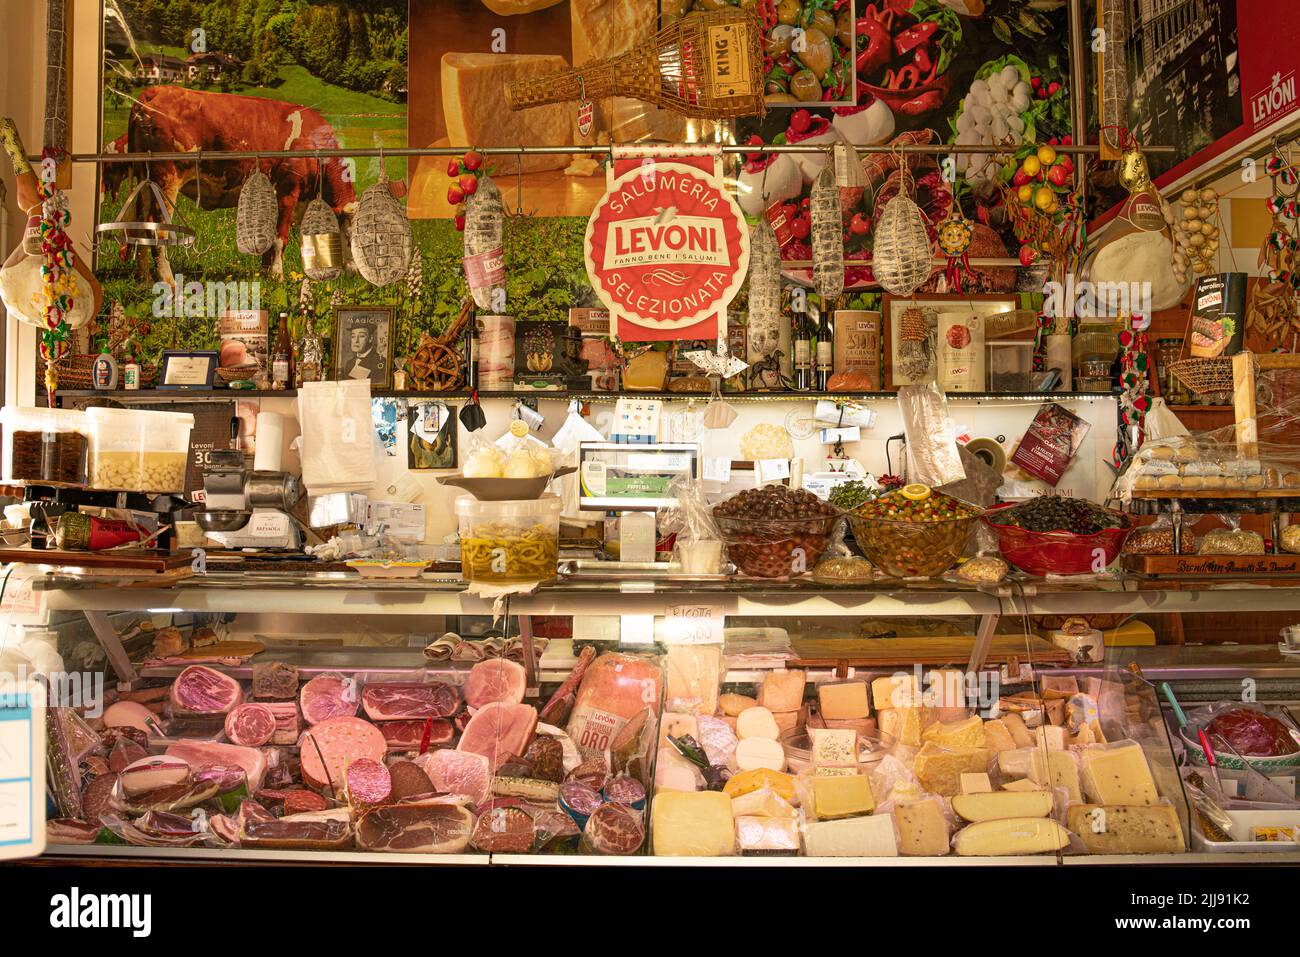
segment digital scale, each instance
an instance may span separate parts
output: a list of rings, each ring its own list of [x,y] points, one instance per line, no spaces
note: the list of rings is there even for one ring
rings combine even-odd
[[[651,562],[655,560],[656,533],[655,510],[676,506],[676,500],[669,490],[672,482],[684,476],[695,479],[700,477],[700,447],[694,443],[629,444],[600,442],[582,442],[579,447],[579,509],[617,512],[619,525],[619,558],[626,562]]]

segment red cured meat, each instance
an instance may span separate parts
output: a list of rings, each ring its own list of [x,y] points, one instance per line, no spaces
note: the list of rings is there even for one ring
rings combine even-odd
[[[131,764],[147,756],[147,737],[135,728],[119,728],[107,728],[101,738],[108,751],[107,765],[110,772],[119,773]]]
[[[494,771],[502,766],[511,756],[520,756],[525,753],[537,724],[537,711],[532,706],[498,701],[489,703],[475,713],[463,732],[457,750],[481,754],[486,757]]]
[[[434,793],[435,788],[426,772],[418,765],[411,761],[396,761],[389,768],[392,785],[392,798],[397,801],[416,796]]]
[[[222,840],[228,844],[237,844],[239,837],[239,827],[238,822],[234,817],[223,814],[209,816],[208,822],[210,831]]]
[[[520,808],[498,806],[481,814],[475,826],[471,842],[477,850],[502,853],[525,853],[531,850],[535,839],[535,832],[532,817]]]
[[[302,788],[263,790],[256,793],[257,800],[267,807],[280,808],[285,815],[324,810],[330,807],[330,802],[319,793]]]
[[[241,820],[239,841],[242,846],[281,849],[336,849],[348,846],[352,841],[352,830],[350,812],[344,808],[289,815],[281,818]]]
[[[598,854],[623,855],[633,854],[642,846],[645,834],[641,814],[628,806],[609,802],[596,809],[588,819],[583,831],[583,842],[589,849]]]
[[[1218,747],[1214,735],[1225,739],[1241,756],[1268,757],[1282,756],[1296,753],[1300,748],[1286,726],[1278,719],[1261,711],[1249,708],[1236,708],[1219,714],[1211,720],[1206,729],[1211,738],[1211,745]],[[1220,748],[1226,753],[1228,748]]]
[[[225,715],[243,700],[242,690],[238,682],[229,676],[203,665],[195,665],[186,668],[178,675],[171,686],[170,699],[173,711],[179,714],[202,715]]]
[[[338,674],[320,674],[303,685],[299,697],[299,702],[302,718],[309,726],[331,718],[357,715],[358,693],[355,681]]]
[[[261,702],[261,706],[266,708],[274,716],[276,723],[276,728],[271,740],[272,745],[292,745],[297,742],[301,729],[301,723],[297,701],[286,702]]]
[[[587,645],[582,649],[576,662],[570,673],[541,710],[540,721],[553,725],[561,725],[569,718],[579,685],[596,654],[595,646]]]
[[[490,793],[492,775],[489,760],[480,754],[446,749],[441,749],[418,756],[414,761],[428,776],[435,790],[440,793],[462,795],[475,805],[480,805],[486,801]]]
[[[341,716],[327,719],[316,724],[302,735],[299,744],[302,777],[305,784],[325,791],[332,786],[336,796],[341,796],[345,786],[345,771],[353,762],[365,757],[381,763],[387,750],[383,735],[375,726],[357,717]]]
[[[285,700],[296,698],[298,691],[298,671],[296,667],[282,662],[275,661],[255,662],[252,666],[252,694],[255,699]]]
[[[270,743],[277,728],[277,720],[272,711],[263,704],[255,703],[245,703],[237,706],[226,716],[224,727],[226,737],[234,744],[252,747],[258,747]]]
[[[82,794],[83,813],[85,820],[95,825],[102,825],[100,814],[113,810],[112,803],[112,796],[116,783],[116,775],[103,775],[92,780],[85,788]]]
[[[446,718],[456,713],[460,706],[460,691],[452,685],[444,683],[425,684],[382,684],[368,685],[363,689],[362,702],[366,715],[374,721],[387,721],[403,719]]]
[[[465,701],[470,708],[477,710],[492,702],[522,703],[526,688],[526,673],[521,664],[505,659],[490,659],[475,664],[468,674],[464,688]]]
[[[75,819],[62,818],[46,820],[46,839],[48,844],[55,845],[80,845],[93,843],[101,829],[101,825]]]
[[[474,815],[463,807],[445,804],[411,804],[407,805],[391,805],[366,811],[358,820],[356,835],[358,845],[365,850],[413,853],[460,853],[467,847],[474,827]]]
[[[181,739],[168,745],[166,755],[182,758],[196,769],[209,765],[234,765],[242,768],[245,773],[250,793],[260,789],[267,767],[265,755],[260,750],[230,744],[186,739]]]
[[[367,758],[360,758],[348,765],[345,774],[349,802],[353,807],[364,806],[374,806],[385,803],[392,797],[392,779],[388,769],[382,762]]]
[[[416,750],[421,746],[427,722],[429,726],[429,747],[434,748],[451,742],[455,736],[455,727],[449,719],[439,718],[427,721],[419,720],[385,721],[377,724],[383,735],[390,750]]]
[[[649,706],[656,706],[660,699],[661,671],[657,665],[645,658],[613,652],[606,652],[598,657],[582,679],[567,727],[568,733],[583,755],[600,754],[607,750],[625,724]]]

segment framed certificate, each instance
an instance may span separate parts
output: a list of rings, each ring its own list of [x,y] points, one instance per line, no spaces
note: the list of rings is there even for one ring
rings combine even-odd
[[[210,389],[219,360],[218,351],[164,351],[162,358],[158,389]]]

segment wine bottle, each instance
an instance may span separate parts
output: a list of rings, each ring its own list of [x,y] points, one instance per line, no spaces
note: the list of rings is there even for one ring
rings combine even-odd
[[[805,311],[796,307],[792,319],[792,338],[794,381],[794,388],[799,391],[810,391],[812,386],[812,352],[811,333]]]
[[[816,387],[818,391],[827,391],[829,381],[833,373],[834,357],[833,332],[829,319],[829,309],[823,306],[820,312],[818,323],[815,356],[815,371]]]
[[[279,324],[274,348],[272,352],[272,389],[281,390],[291,388],[294,382],[292,369],[293,363],[292,341],[288,330],[288,316],[287,312],[280,312],[279,317]]]

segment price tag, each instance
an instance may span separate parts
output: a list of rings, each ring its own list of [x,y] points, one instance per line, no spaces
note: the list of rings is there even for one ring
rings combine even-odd
[[[705,481],[715,481],[726,484],[731,478],[731,458],[704,458],[702,476]]]
[[[17,681],[8,674],[0,676],[0,860],[36,856],[43,852],[46,844],[45,831],[45,689],[33,680]]]
[[[790,461],[783,459],[770,460],[760,460],[756,462],[756,469],[760,483],[766,483],[790,478]]]
[[[679,605],[667,607],[664,622],[663,641],[668,644],[722,644],[724,640],[724,615],[721,605]]]

